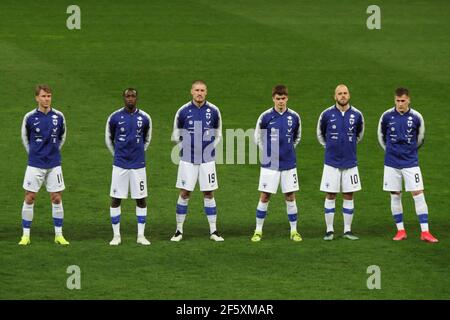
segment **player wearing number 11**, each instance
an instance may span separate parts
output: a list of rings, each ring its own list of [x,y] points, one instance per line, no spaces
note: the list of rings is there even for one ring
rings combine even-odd
[[[63,216],[64,216],[62,201],[62,192],[65,188],[61,166],[61,158],[60,151],[66,139],[66,123],[64,115],[52,107],[52,89],[47,85],[42,84],[35,87],[35,99],[39,106],[25,115],[22,125],[22,140],[28,156],[28,164],[24,179],[23,187],[26,191],[22,211],[22,215],[23,235],[18,245],[30,245],[30,230],[34,212],[34,204],[37,193],[43,184],[46,184],[46,189],[50,194],[52,205],[52,213],[55,230],[55,243],[62,245],[69,245],[69,242],[62,235]]]
[[[106,144],[114,158],[110,195],[111,201],[110,214],[114,236],[109,245],[119,245],[121,242],[120,227],[121,207],[121,199],[127,199],[130,188],[131,198],[136,200],[137,229],[138,229],[137,243],[143,245],[151,245],[144,235],[144,231],[146,222],[147,210],[146,200],[147,196],[147,185],[145,161],[145,152],[150,144],[152,131],[152,122],[150,116],[145,112],[137,108],[137,90],[132,88],[128,88],[123,91],[123,97],[125,106],[112,113],[108,118],[106,126],[105,139]]]

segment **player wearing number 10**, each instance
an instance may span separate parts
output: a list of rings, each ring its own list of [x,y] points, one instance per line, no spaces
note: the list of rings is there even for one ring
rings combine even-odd
[[[262,238],[262,230],[265,218],[267,214],[269,201],[271,194],[275,194],[280,183],[282,192],[285,195],[287,214],[290,225],[290,239],[297,242],[302,241],[301,235],[297,232],[297,220],[298,212],[295,197],[295,192],[299,190],[299,186],[296,165],[296,155],[295,148],[300,143],[301,137],[301,120],[299,115],[294,111],[287,107],[288,97],[288,88],[284,85],[276,85],[272,91],[272,99],[275,105],[260,115],[257,121],[255,132],[255,142],[259,147],[262,152],[262,157],[259,184],[260,198],[257,206],[256,215],[256,229],[250,241],[259,242]]]
[[[35,97],[38,107],[25,115],[22,125],[22,140],[28,156],[28,164],[24,179],[23,187],[26,192],[22,210],[23,235],[18,245],[30,245],[30,230],[34,212],[34,205],[36,194],[44,183],[47,190],[50,194],[52,205],[52,213],[55,230],[55,243],[62,245],[68,245],[69,243],[62,235],[63,216],[64,216],[62,201],[62,192],[65,188],[61,166],[61,158],[60,151],[65,141],[66,135],[66,123],[64,115],[59,111],[51,107],[52,97],[52,89],[47,85],[38,85],[35,89]]]
[[[324,166],[320,190],[326,192],[325,207],[326,235],[323,240],[332,240],[334,237],[334,230],[333,223],[335,211],[336,194],[342,191],[343,195],[344,238],[351,240],[357,240],[358,238],[351,231],[354,210],[353,193],[357,191],[361,190],[361,186],[357,164],[357,144],[362,140],[364,132],[364,119],[362,113],[357,109],[349,104],[350,98],[348,87],[342,84],[336,87],[334,99],[336,103],[322,112],[319,118],[317,129],[317,136],[319,141],[325,148],[325,155]]]
[[[145,152],[150,144],[152,131],[152,122],[149,115],[136,107],[137,101],[137,89],[130,88],[123,90],[124,107],[112,113],[107,120],[105,136],[105,141],[108,148],[114,157],[110,195],[111,199],[110,213],[114,236],[109,245],[119,245],[121,242],[120,230],[121,204],[121,199],[127,199],[130,187],[131,198],[136,200],[136,211],[138,232],[137,243],[143,245],[150,245],[150,242],[145,238],[144,234],[147,212],[146,198],[147,196],[147,185],[145,161]]]
[[[428,210],[423,191],[424,187],[420,168],[418,164],[418,148],[424,143],[425,125],[422,115],[417,111],[409,107],[410,102],[409,91],[405,88],[398,88],[395,92],[395,107],[389,109],[383,113],[380,119],[378,127],[378,133],[379,143],[385,151],[384,172],[384,183],[383,190],[391,192],[391,209],[398,231],[393,240],[398,241],[403,240],[407,238],[403,223],[403,211],[401,199],[402,183],[403,179],[405,182],[405,190],[411,193],[414,199],[416,212],[421,226],[421,240],[429,242],[439,242],[429,231],[428,222]]]

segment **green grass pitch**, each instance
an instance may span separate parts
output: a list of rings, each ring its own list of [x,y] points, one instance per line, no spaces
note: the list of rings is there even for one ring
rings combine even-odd
[[[446,0],[424,1],[376,1],[381,9],[381,30],[368,30],[366,26],[368,1],[199,1],[75,1],[81,7],[81,30],[68,30],[66,9],[73,1],[22,1],[2,0],[0,14],[0,91],[2,98],[0,146],[0,299],[450,299],[449,165],[450,3]],[[177,167],[170,162],[172,122],[176,110],[189,99],[190,82],[198,78],[206,80],[209,90],[208,100],[222,108],[223,128],[252,128],[259,114],[271,105],[271,87],[277,83],[287,84],[290,91],[289,106],[301,114],[303,125],[303,140],[297,151],[301,190],[297,195],[302,243],[289,241],[289,228],[283,198],[279,193],[271,200],[262,243],[251,243],[250,238],[254,229],[259,169],[258,165],[218,165],[219,188],[216,194],[218,209],[218,226],[225,239],[225,243],[214,243],[208,239],[209,230],[200,193],[193,193],[185,226],[185,240],[179,243],[169,242],[175,228],[175,206],[178,192],[175,185]],[[353,229],[361,241],[324,241],[323,195],[319,190],[324,151],[316,139],[315,128],[320,111],[332,104],[333,89],[341,81],[349,86],[353,104],[363,112],[366,122],[365,138],[358,148],[359,164],[363,190],[356,194]],[[32,245],[24,248],[17,246],[21,233],[22,182],[26,166],[26,156],[20,138],[20,127],[24,114],[34,107],[33,86],[42,82],[49,83],[54,89],[53,106],[65,113],[68,127],[67,141],[62,153],[66,190],[63,196],[65,215],[64,234],[71,243],[67,249],[54,244],[49,195],[43,189],[38,195],[31,235]],[[122,229],[123,244],[115,249],[107,245],[112,236],[109,214],[109,189],[112,159],[104,143],[104,129],[107,116],[121,105],[121,90],[133,85],[140,90],[139,105],[154,119],[153,139],[148,152],[149,213],[147,232],[152,242],[151,247],[138,247],[135,242],[136,230],[135,203],[130,200],[123,202]],[[383,153],[377,142],[376,129],[381,113],[393,105],[393,90],[399,86],[409,87],[413,104],[423,114],[426,125],[426,142],[419,154],[429,208],[431,231],[441,240],[437,245],[419,241],[420,229],[410,194],[404,194],[403,201],[408,240],[395,244],[391,239],[396,230],[391,216],[389,194],[382,192]],[[68,290],[66,267],[77,264],[81,269],[81,290]],[[381,290],[369,290],[366,286],[370,264],[381,267]],[[339,196],[335,224],[337,235],[342,231],[341,200]]]

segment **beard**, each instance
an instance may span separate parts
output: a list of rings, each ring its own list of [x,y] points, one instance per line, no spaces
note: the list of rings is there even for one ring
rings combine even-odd
[[[339,104],[339,105],[343,107],[347,105],[349,101],[350,100],[343,100],[346,102],[342,102],[338,100],[335,101]]]

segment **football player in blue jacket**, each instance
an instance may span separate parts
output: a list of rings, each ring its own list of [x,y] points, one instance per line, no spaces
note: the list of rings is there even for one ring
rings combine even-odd
[[[218,232],[216,224],[217,218],[217,211],[214,190],[218,189],[218,181],[215,162],[215,149],[222,137],[222,121],[220,112],[218,107],[206,100],[207,92],[207,87],[204,81],[197,80],[192,83],[191,90],[192,100],[180,107],[175,116],[171,140],[181,147],[176,186],[180,190],[176,208],[176,230],[170,241],[179,242],[183,237],[183,225],[187,215],[189,198],[198,181],[200,190],[203,194],[204,200],[204,211],[208,220],[211,240],[220,242],[225,240]]]
[[[335,104],[322,112],[319,118],[317,126],[317,136],[320,144],[324,146],[325,152],[324,166],[321,183],[320,190],[326,193],[325,204],[325,210],[326,232],[324,240],[332,240],[334,237],[334,229],[333,224],[336,204],[336,194],[342,191],[343,197],[344,238],[352,240],[359,239],[351,232],[351,227],[354,211],[354,206],[353,193],[362,189],[357,163],[357,144],[362,140],[364,132],[364,119],[362,113],[349,103],[350,99],[350,93],[346,85],[340,84],[335,88]]]
[[[65,141],[67,131],[65,118],[62,113],[52,107],[52,90],[48,85],[42,84],[35,87],[35,97],[38,107],[27,113],[23,119],[22,128],[22,139],[25,149],[28,154],[28,164],[24,179],[23,187],[26,191],[25,198],[22,209],[22,215],[23,235],[18,245],[28,245],[31,243],[30,238],[30,230],[34,214],[34,204],[37,193],[43,184],[46,184],[46,189],[50,194],[52,205],[52,214],[54,223],[55,235],[55,243],[62,245],[69,245],[69,242],[62,236],[62,231],[64,212],[62,202],[62,192],[65,188],[61,165],[61,158],[60,151]]]
[[[408,238],[403,223],[403,209],[401,200],[402,180],[405,182],[405,190],[412,194],[415,204],[415,209],[420,223],[421,231],[421,240],[429,242],[439,242],[429,231],[428,220],[428,209],[423,192],[424,186],[421,172],[418,161],[418,150],[424,142],[425,126],[423,118],[421,114],[410,106],[409,90],[405,88],[398,88],[395,92],[395,107],[389,109],[383,113],[380,119],[378,127],[378,139],[380,144],[385,151],[384,170],[384,181],[383,190],[391,192],[391,209],[393,217],[397,227],[397,233],[392,240],[399,241]]]
[[[105,141],[108,148],[114,157],[110,195],[111,201],[110,214],[114,236],[109,245],[119,245],[121,242],[120,230],[121,204],[121,199],[127,199],[130,190],[131,198],[136,200],[137,232],[137,243],[143,245],[150,245],[150,241],[147,240],[144,235],[147,213],[147,206],[146,202],[147,194],[147,186],[145,152],[150,144],[152,132],[152,121],[149,115],[138,107],[137,109],[137,90],[133,88],[128,88],[123,91],[123,97],[125,106],[117,110],[110,115],[107,120],[105,136]]]
[[[274,106],[265,111],[259,116],[256,126],[254,140],[262,152],[262,157],[259,184],[260,198],[257,206],[256,215],[256,229],[250,241],[259,242],[262,238],[262,230],[265,218],[267,214],[269,201],[271,194],[275,194],[280,184],[282,192],[285,196],[287,214],[290,225],[290,239],[297,242],[302,241],[301,235],[297,232],[297,221],[298,211],[295,198],[295,192],[299,190],[299,180],[296,167],[296,148],[301,139],[301,119],[297,112],[287,107],[288,97],[288,88],[284,85],[276,85],[272,91],[272,98]]]

